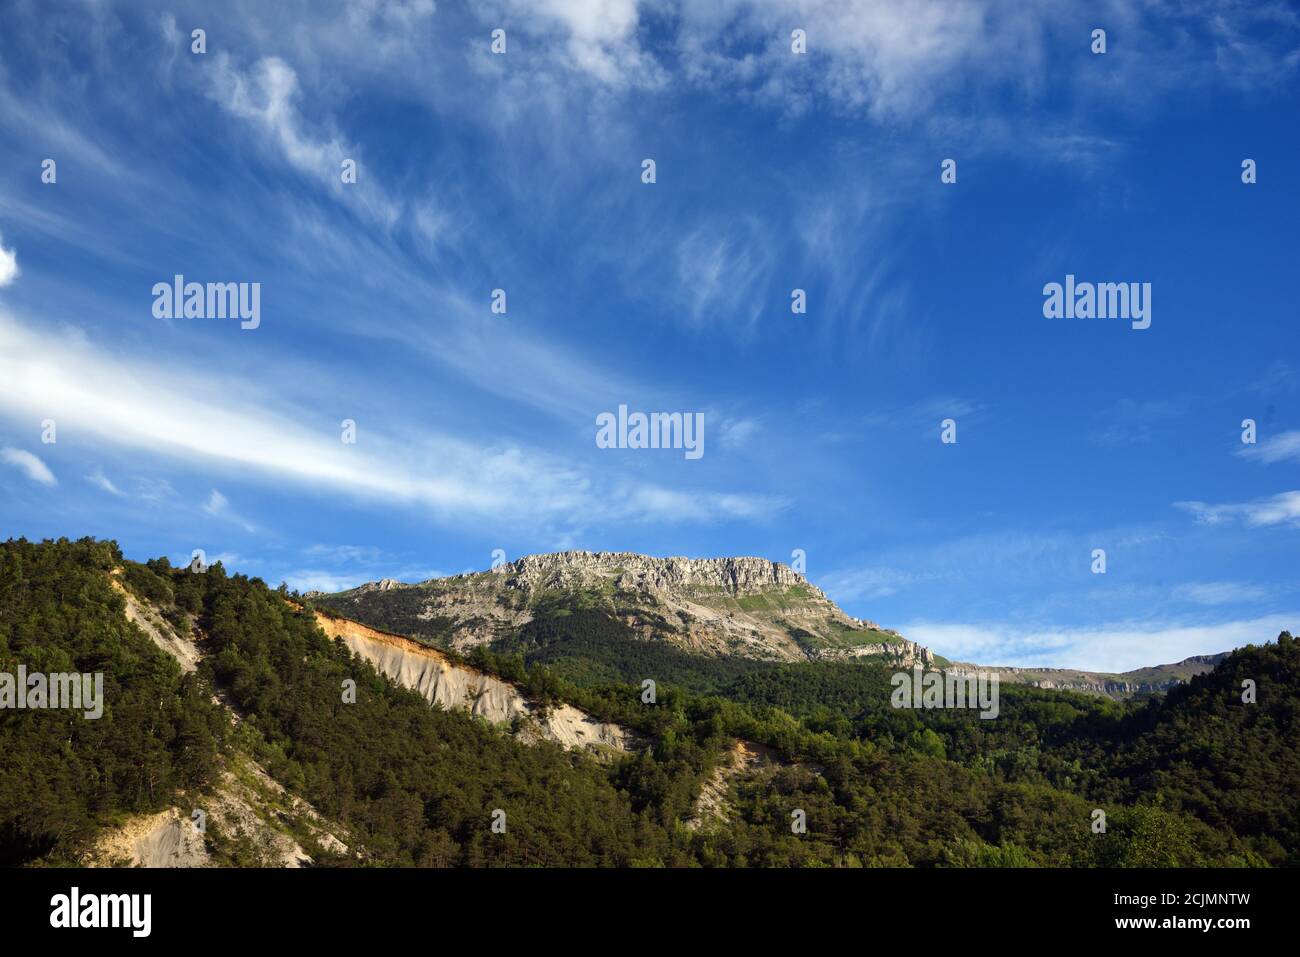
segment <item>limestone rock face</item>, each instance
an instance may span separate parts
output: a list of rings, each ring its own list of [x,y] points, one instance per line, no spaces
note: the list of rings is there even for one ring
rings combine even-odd
[[[182,814],[181,809],[173,807],[157,814],[137,816],[102,835],[83,863],[89,866],[111,866],[118,863],[133,867],[157,868],[164,867],[182,868],[207,866],[209,858],[202,836]]]
[[[317,614],[317,621],[328,636],[342,640],[345,645],[398,685],[417,691],[432,703],[448,710],[462,710],[493,723],[518,726],[521,736],[552,740],[567,748],[606,747],[621,751],[631,750],[634,737],[621,726],[600,721],[567,704],[541,711],[526,699],[517,686],[453,661],[442,653],[399,636],[383,633],[355,622]]]
[[[660,592],[679,590],[693,586],[721,588],[733,596],[756,594],[767,588],[800,585],[813,588],[802,575],[783,564],[755,557],[693,559],[681,557],[657,558],[628,552],[598,553],[583,551],[567,551],[557,553],[527,556],[499,567],[495,572],[513,579],[512,587],[559,589],[585,585],[603,579],[613,579],[619,587]]]
[[[598,611],[628,627],[637,639],[672,642],[690,653],[778,661],[879,656],[894,664],[931,663],[933,655],[896,632],[848,615],[803,575],[787,565],[759,557],[686,558],[649,556],[628,552],[568,551],[522,557],[484,572],[462,574],[411,585],[380,581],[316,600],[347,618],[461,651],[508,636],[539,617],[562,613],[565,605]]]
[[[833,660],[849,658],[881,657],[890,663],[906,666],[918,664],[931,668],[935,663],[935,656],[931,650],[919,644],[900,637],[898,641],[885,644],[868,645],[847,649],[827,649],[809,653],[809,657],[815,660]],[[899,633],[890,631],[889,634],[897,635]]]
[[[127,618],[139,627],[162,650],[174,658],[185,673],[195,672],[203,656],[192,636],[181,636],[165,619],[160,612],[138,599],[125,588],[117,576],[110,579],[111,586],[124,597],[126,604],[125,610]]]

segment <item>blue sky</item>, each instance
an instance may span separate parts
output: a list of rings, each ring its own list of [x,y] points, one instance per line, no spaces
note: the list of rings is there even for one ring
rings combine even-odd
[[[686,2],[293,3],[16,3],[0,11],[0,535],[115,537],[129,557],[186,559],[196,547],[270,583],[331,590],[386,576],[410,581],[489,566],[494,548],[509,556],[571,548],[697,556],[806,554],[808,575],[846,608],[966,661],[1121,670],[1269,639],[1300,624],[1300,361],[1296,346],[1300,13],[1284,3]],[[1070,274],[1082,281],[1151,283],[1152,324],[1044,318],[1043,287]],[[156,319],[151,289],[181,273],[190,281],[261,283],[260,327],[219,319]],[[704,414],[705,452],[596,447],[596,416],[618,409]],[[808,53],[791,52],[791,30],[806,30]],[[1094,28],[1107,30],[1107,53],[1090,52]],[[1257,443],[1241,443],[1244,418],[1258,421]],[[1259,182],[1242,184],[1244,158],[1256,160]],[[794,288],[806,290],[807,314],[791,313]],[[946,418],[957,421],[956,444],[939,441]],[[356,421],[356,444],[340,441],[342,420]],[[946,158],[957,160],[957,182],[940,182]],[[191,52],[193,29],[206,30],[206,53]],[[56,160],[56,183],[42,183],[42,160]],[[506,290],[507,314],[490,310],[496,288]],[[495,28],[506,30],[506,53],[490,51]],[[1106,574],[1092,574],[1095,548],[1106,550]],[[343,160],[357,162],[357,182],[342,183]],[[642,183],[643,159],[656,161],[656,183]]]

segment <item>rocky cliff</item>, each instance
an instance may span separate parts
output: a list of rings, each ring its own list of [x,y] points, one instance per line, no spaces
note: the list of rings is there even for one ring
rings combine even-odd
[[[681,557],[657,558],[626,552],[595,553],[584,551],[563,552],[527,556],[494,569],[494,573],[506,576],[512,587],[528,589],[557,589],[578,587],[598,581],[613,580],[615,587],[660,592],[673,592],[696,588],[719,588],[734,596],[759,594],[768,589],[795,586],[807,587],[825,600],[824,595],[800,574],[783,564],[755,557],[693,559]]]
[[[418,691],[430,702],[448,710],[462,710],[488,721],[513,727],[521,737],[548,739],[568,748],[630,750],[634,737],[621,726],[599,721],[567,704],[541,710],[527,700],[516,686],[451,660],[436,650],[396,635],[383,633],[359,623],[317,613],[317,621],[325,633],[344,642],[350,650],[370,662],[373,667],[399,685]]]
[[[786,661],[879,655],[893,663],[933,662],[930,652],[892,631],[846,614],[819,589],[787,565],[758,557],[660,558],[625,552],[568,551],[523,557],[486,572],[464,574],[407,585],[387,579],[333,595],[314,596],[312,601],[357,621],[462,651],[503,638],[531,621],[575,607],[598,608],[627,624],[640,639],[672,642],[692,653]]]

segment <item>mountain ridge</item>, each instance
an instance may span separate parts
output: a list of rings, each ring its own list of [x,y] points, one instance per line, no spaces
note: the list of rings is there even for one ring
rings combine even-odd
[[[408,584],[385,578],[334,594],[311,593],[304,597],[346,616],[461,651],[498,641],[534,620],[570,607],[599,608],[629,626],[641,639],[670,641],[693,653],[777,661],[793,661],[882,655],[901,664],[934,664],[932,652],[889,628],[849,615],[803,575],[783,563],[751,556],[713,558],[655,557],[629,552],[572,551],[524,556],[488,571],[464,573]]]
[[[625,551],[603,552],[568,550],[526,555],[486,571],[466,572],[407,584],[387,577],[336,593],[310,592],[305,597],[339,614],[460,651],[496,644],[541,618],[566,614],[571,606],[600,608],[628,626],[639,639],[669,641],[691,654],[789,662],[872,657],[902,666],[950,667],[958,672],[997,671],[1003,680],[1049,689],[1067,690],[1119,699],[1162,692],[1212,668],[1227,652],[1120,672],[1103,672],[1069,668],[1037,668],[952,662],[896,631],[848,614],[803,574],[781,562],[754,556],[691,558],[680,556],[660,557]]]
[[[958,673],[997,672],[1001,680],[1025,684],[1044,689],[1073,691],[1121,699],[1144,694],[1161,693],[1198,675],[1212,671],[1217,664],[1227,658],[1231,651],[1207,655],[1194,655],[1177,662],[1147,666],[1124,672],[1106,672],[1054,667],[1030,667],[979,665],[965,662],[952,662],[952,670]]]

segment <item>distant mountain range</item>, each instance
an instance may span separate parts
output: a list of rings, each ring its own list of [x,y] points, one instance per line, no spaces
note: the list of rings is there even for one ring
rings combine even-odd
[[[1120,699],[1166,691],[1172,687],[1190,680],[1193,676],[1210,672],[1220,662],[1227,658],[1229,651],[1217,654],[1193,656],[1176,663],[1155,665],[1120,673],[1093,672],[1061,668],[1024,668],[1000,666],[980,666],[953,662],[952,669],[959,671],[970,670],[997,671],[1001,680],[1022,683],[1045,689],[1065,690]]]

